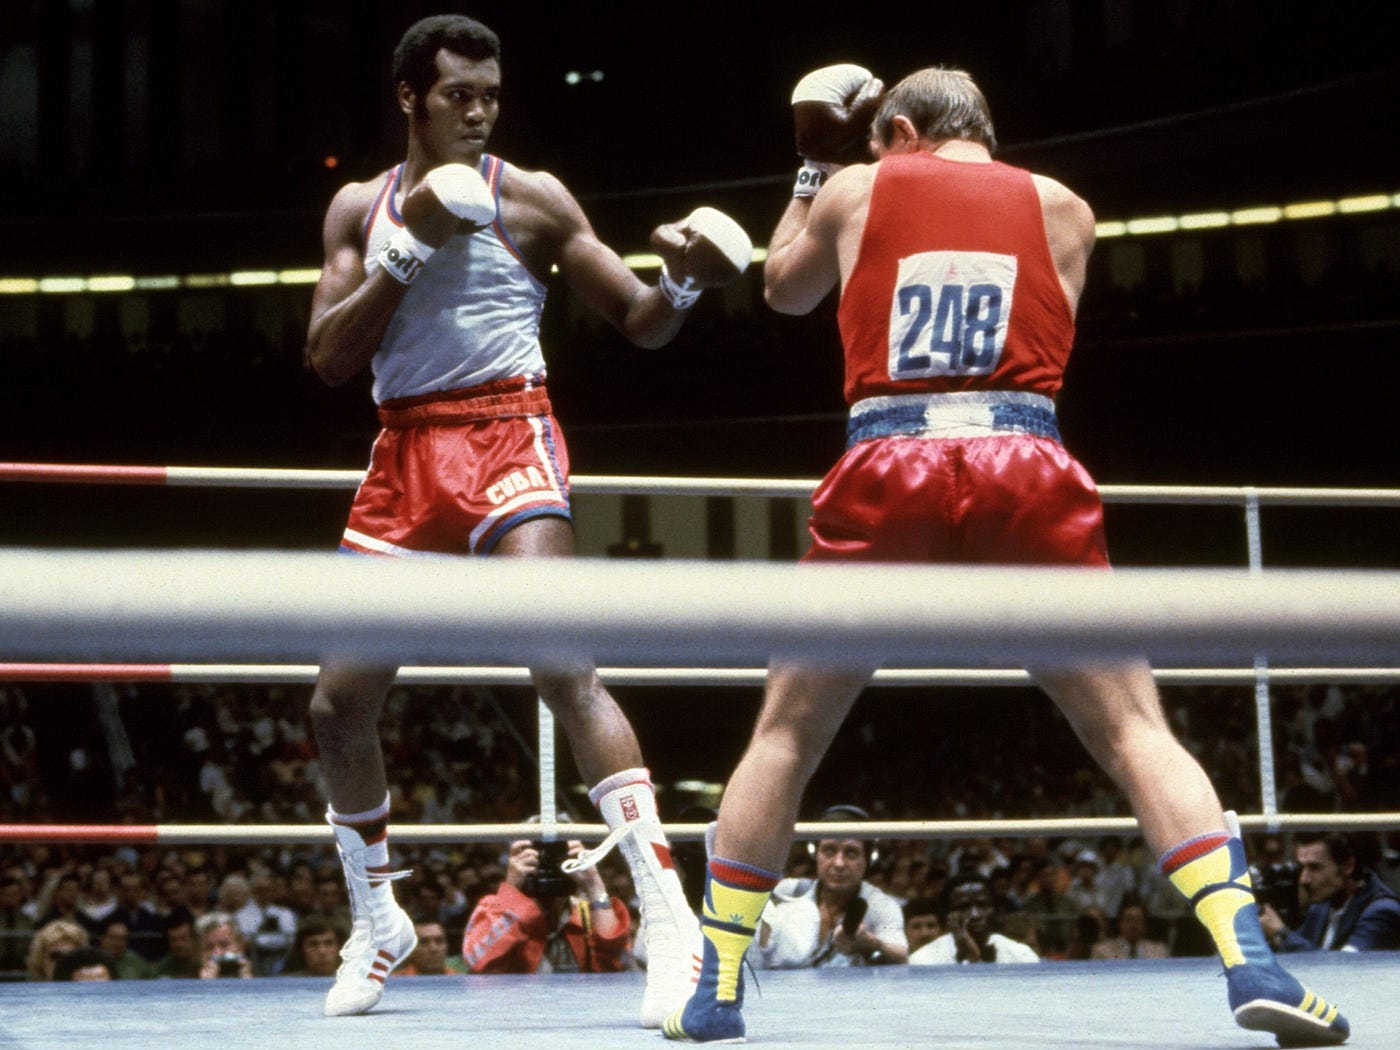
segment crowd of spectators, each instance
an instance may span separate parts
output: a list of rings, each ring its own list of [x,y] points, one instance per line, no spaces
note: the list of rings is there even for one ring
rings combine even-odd
[[[9,978],[54,979],[54,966],[67,951],[89,948],[75,979],[216,975],[215,955],[238,956],[240,976],[332,973],[349,926],[345,886],[330,842],[323,846],[185,848],[78,845],[0,846],[0,970]],[[306,730],[304,699],[292,685],[95,685],[0,687],[0,823],[321,823],[324,810],[317,757]],[[871,703],[857,715],[812,785],[812,806],[856,797],[876,819],[994,819],[1125,815],[1126,802],[1087,762],[1051,704],[1013,697],[978,716],[955,705]],[[973,870],[986,879],[996,932],[1029,945],[1043,960],[1206,954],[1210,943],[1136,837],[882,842],[866,879],[905,908],[920,943],[946,931],[948,885]],[[517,823],[537,809],[531,751],[508,702],[484,687],[396,687],[383,719],[385,746],[414,777],[391,787],[394,823]],[[1276,687],[1273,725],[1283,811],[1364,812],[1396,808],[1400,713],[1392,686]],[[397,859],[415,872],[398,894],[416,921],[440,925],[433,953],[456,956],[474,908],[506,882],[507,860],[499,846],[399,846]],[[1170,718],[1235,809],[1258,811],[1252,700],[1244,690],[1172,687],[1165,694]],[[1263,867],[1287,866],[1293,844],[1279,835],[1251,837],[1251,856]],[[1358,864],[1394,886],[1399,868],[1393,848],[1358,852]],[[949,734],[932,727],[917,748],[908,746],[911,711],[933,709]],[[636,911],[624,868],[606,868],[609,890]],[[795,846],[788,875],[812,877],[812,853]],[[679,791],[669,793],[672,819],[696,820]],[[415,972],[438,972],[440,963],[425,959]]]

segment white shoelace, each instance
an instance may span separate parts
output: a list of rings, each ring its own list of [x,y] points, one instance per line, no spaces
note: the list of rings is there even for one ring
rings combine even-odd
[[[634,832],[631,826],[624,825],[613,829],[596,848],[582,851],[578,857],[565,860],[559,867],[566,874],[571,874],[595,867],[616,845],[624,837]]]
[[[342,965],[337,972],[337,978],[342,976],[341,971],[368,951],[376,950],[371,933],[374,921],[370,913],[373,909],[366,899],[371,881],[390,882],[412,877],[412,869],[365,875],[346,869],[347,884],[351,891],[352,912],[362,912],[353,919],[351,936],[341,948]]]
[[[409,869],[380,873],[367,873],[351,872],[348,868],[344,868],[347,880],[352,879],[364,883],[366,888],[373,888],[369,884],[376,881],[381,882],[389,882],[408,878],[413,875],[413,870]]]

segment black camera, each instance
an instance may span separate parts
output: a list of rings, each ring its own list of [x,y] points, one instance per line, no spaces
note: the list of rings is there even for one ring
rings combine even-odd
[[[1272,907],[1286,925],[1294,929],[1301,923],[1302,909],[1299,898],[1299,885],[1300,867],[1296,862],[1286,861],[1277,863],[1251,866],[1250,875],[1256,899],[1261,907],[1265,905]]]
[[[212,956],[216,965],[218,977],[237,977],[241,976],[244,960],[242,956],[236,953],[223,953]]]
[[[561,866],[568,856],[567,842],[562,841],[537,841],[530,844],[538,852],[540,860],[537,870],[526,875],[522,891],[531,898],[544,899],[569,895],[573,893],[575,885],[572,879],[563,872]]]

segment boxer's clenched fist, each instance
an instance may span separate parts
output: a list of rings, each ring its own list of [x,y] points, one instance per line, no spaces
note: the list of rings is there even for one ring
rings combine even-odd
[[[651,235],[652,248],[663,258],[660,287],[673,307],[683,309],[693,304],[702,289],[727,285],[745,271],[752,257],[752,243],[748,235],[736,221],[714,208],[700,207],[679,223],[660,225]]]
[[[797,151],[805,160],[842,165],[871,160],[868,148],[871,127],[883,94],[884,84],[866,68],[853,64],[839,64],[821,68],[806,75],[796,85],[791,98]]]

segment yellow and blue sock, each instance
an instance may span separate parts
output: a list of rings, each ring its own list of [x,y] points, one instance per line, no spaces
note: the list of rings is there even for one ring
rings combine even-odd
[[[1242,841],[1222,831],[1199,836],[1185,841],[1166,853],[1160,860],[1160,869],[1190,902],[1194,912],[1210,934],[1227,969],[1248,963],[1273,964],[1273,956],[1258,920],[1258,911]]]

